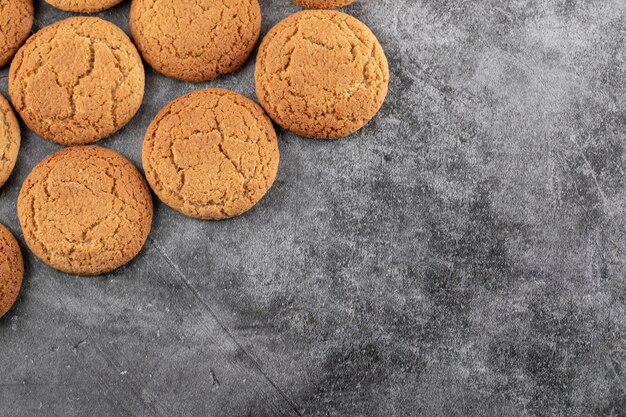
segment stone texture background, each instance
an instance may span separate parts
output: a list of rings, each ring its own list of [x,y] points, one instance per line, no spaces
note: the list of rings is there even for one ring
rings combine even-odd
[[[0,416],[338,416],[626,416],[626,188],[624,144],[626,136],[626,1],[617,0],[361,0],[344,10],[367,23],[380,38],[393,70],[389,97],[379,116],[356,136],[335,142],[309,141],[279,130],[282,159],[278,182],[263,201],[247,215],[227,222],[194,222],[157,203],[153,233],[139,259],[112,274],[96,279],[75,278],[53,271],[26,252],[26,282],[16,307],[0,322]],[[143,135],[152,117],[170,100],[192,90],[220,85],[254,98],[253,59],[240,73],[197,86],[168,79],[148,70],[146,98],[140,113],[127,128],[102,143],[139,163]],[[26,131],[16,173],[0,192],[0,218],[23,242],[14,206],[19,187],[33,165],[58,148]],[[299,8],[287,0],[262,0],[264,31]],[[35,30],[68,16],[38,1]],[[128,30],[128,2],[100,15]],[[8,70],[0,71],[0,91],[6,95]]]

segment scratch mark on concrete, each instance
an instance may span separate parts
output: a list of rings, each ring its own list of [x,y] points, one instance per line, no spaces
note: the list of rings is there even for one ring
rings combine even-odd
[[[195,288],[189,281],[178,265],[172,261],[153,238],[148,237],[148,239],[158,253],[171,267],[176,273],[176,275],[180,281],[191,293],[211,316],[220,327],[235,344],[240,351],[244,353],[245,356],[259,373],[263,377],[288,405],[291,411],[301,417],[302,415],[299,411],[296,404],[288,398],[286,394],[274,382],[266,373],[258,362],[253,356],[237,339],[227,327],[223,324],[214,311],[202,297]]]
[[[574,136],[570,136],[570,141],[575,145],[578,150],[581,157],[582,157],[586,167],[587,167],[590,174],[593,180],[604,207],[608,214],[612,214],[609,211],[609,207],[607,199],[604,192],[601,187],[596,172],[590,163],[586,156],[584,151],[580,145],[576,140]]]

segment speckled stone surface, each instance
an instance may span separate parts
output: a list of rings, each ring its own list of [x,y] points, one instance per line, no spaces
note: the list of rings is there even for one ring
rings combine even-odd
[[[626,416],[626,185],[624,148],[626,137],[626,3],[621,0],[360,0],[344,10],[371,26],[388,54],[392,73],[389,97],[379,116],[354,137],[334,142],[307,141],[279,129],[282,157],[277,183],[261,203],[243,217],[220,223],[190,220],[157,202],[153,232],[140,258],[112,274],[96,279],[74,278],[51,270],[26,251],[26,276],[22,294],[13,310],[0,321],[0,416],[341,416]],[[229,88],[254,98],[253,60],[240,73],[197,86],[168,79],[148,70],[145,103],[131,124],[102,143],[139,163],[143,135],[151,119],[168,101],[190,91],[211,86]],[[19,187],[31,168],[46,155],[60,148],[27,132],[14,177],[0,190],[0,222],[7,224],[24,245],[14,206]],[[262,0],[263,31],[299,8],[289,0]],[[69,15],[37,1],[36,29]],[[128,29],[128,1],[100,15]],[[0,71],[0,91],[6,94],[7,70]]]

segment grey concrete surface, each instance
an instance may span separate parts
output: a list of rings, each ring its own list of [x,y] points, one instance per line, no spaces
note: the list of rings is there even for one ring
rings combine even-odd
[[[626,2],[619,0],[361,0],[344,10],[367,23],[380,38],[393,70],[389,98],[378,117],[354,137],[334,142],[317,142],[279,130],[282,159],[277,184],[255,209],[240,218],[220,223],[189,220],[157,202],[153,232],[142,254],[131,264],[102,278],[88,279],[68,276],[49,269],[25,250],[27,266],[24,289],[14,309],[0,321],[0,416],[421,416],[626,416],[626,185],[624,148],[626,137]],[[227,87],[254,98],[253,59],[240,73],[196,86],[168,79],[148,70],[146,98],[139,115],[122,131],[102,143],[139,163],[143,134],[153,116],[170,100],[186,92],[211,86]],[[0,192],[0,222],[7,224],[24,244],[14,207],[19,187],[33,165],[59,148],[26,131],[16,173]],[[280,19],[300,9],[288,0],[262,0],[264,33]],[[69,15],[37,1],[36,30]],[[101,15],[128,30],[128,1]],[[7,70],[0,71],[0,92],[7,94]]]

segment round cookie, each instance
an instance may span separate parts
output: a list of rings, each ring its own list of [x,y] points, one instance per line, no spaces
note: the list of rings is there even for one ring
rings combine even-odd
[[[239,94],[224,89],[210,89],[191,93],[181,97],[168,104],[156,117],[148,129],[143,146],[142,160],[148,182],[159,198],[167,205],[190,217],[211,220],[227,219],[242,214],[254,206],[265,194],[273,184],[278,170],[279,152],[276,133],[270,120],[256,103]]]
[[[22,283],[24,271],[24,264],[20,248],[17,241],[7,228],[0,224],[0,318],[8,312],[15,302],[19,294]]]
[[[325,10],[305,10],[289,16],[272,28],[262,42],[258,54],[255,75],[257,96],[265,109],[276,122],[285,128],[305,137],[327,139],[344,137],[357,131],[372,119],[380,109],[388,92],[389,74],[388,64],[383,50],[375,36],[363,23],[344,13]]]
[[[152,198],[144,178],[133,164],[115,151],[95,146],[83,146],[63,149],[47,157],[36,166],[26,179],[18,196],[17,209],[26,242],[33,253],[49,266],[66,273],[91,276],[109,272],[129,262],[140,252],[150,231],[153,212]]]
[[[4,67],[11,59],[20,47],[27,39],[32,27],[34,15],[33,0],[0,0],[0,68]]]
[[[322,9],[333,9],[343,7],[353,3],[356,0],[292,0],[297,4],[303,7],[309,8]]]
[[[167,76],[194,83],[211,80],[220,75],[237,71],[245,64],[259,37],[261,28],[261,13],[258,0],[183,0],[172,2],[153,0],[132,0],[130,19],[131,33],[136,44],[146,62],[157,71]]]
[[[21,139],[20,127],[11,107],[7,100],[0,94],[0,187],[2,187],[8,179],[12,172],[15,165],[20,147]]]
[[[49,4],[59,9],[70,12],[91,13],[102,11],[121,3],[124,0],[44,0]]]
[[[64,145],[88,144],[109,136],[129,122],[138,110],[142,102],[144,92],[145,74],[141,59],[134,45],[121,29],[111,23],[95,17],[72,17],[47,27],[33,35],[18,52],[10,67],[9,90],[14,107],[29,128],[48,140]]]

